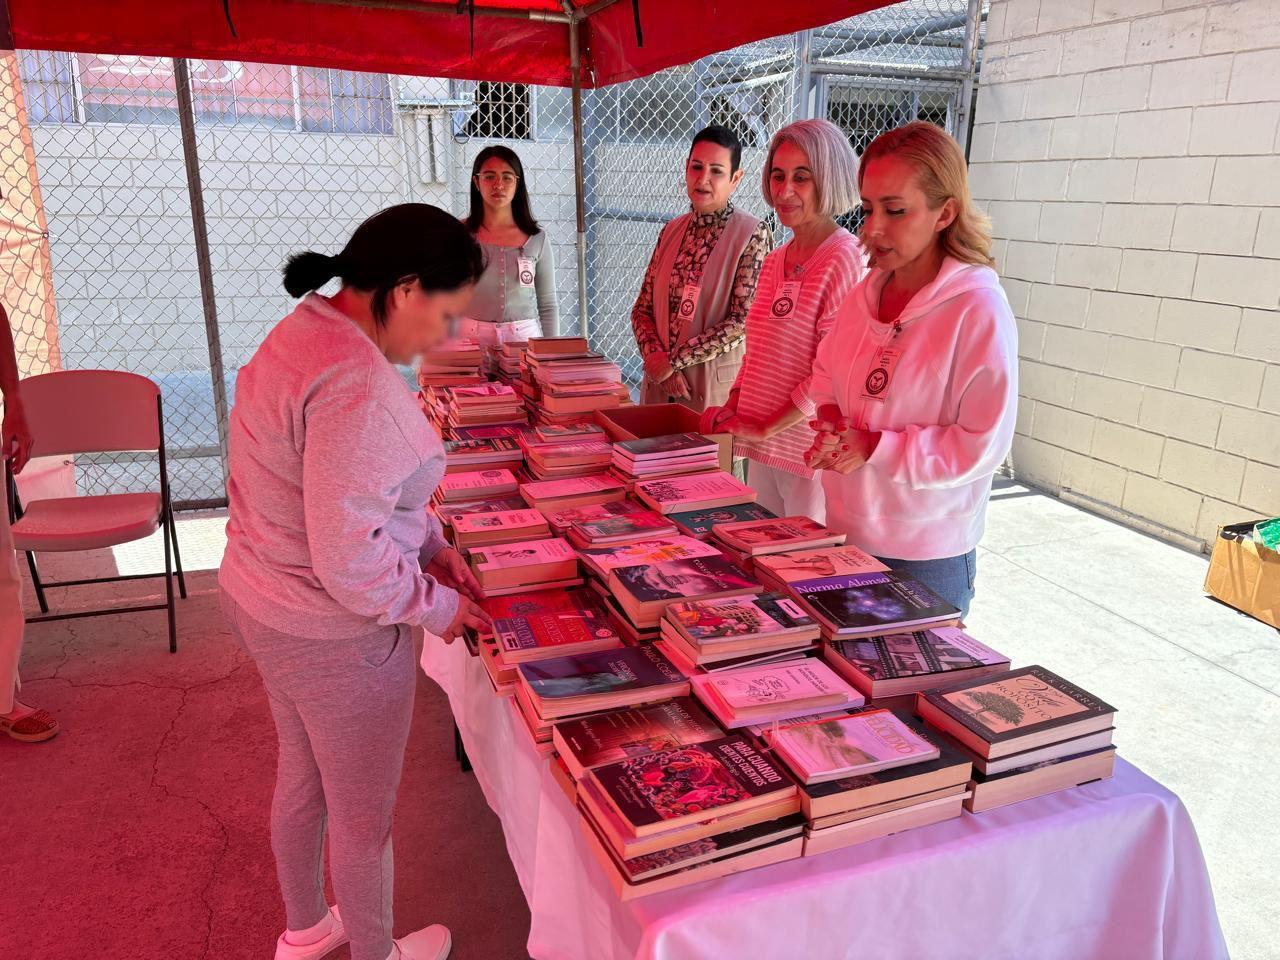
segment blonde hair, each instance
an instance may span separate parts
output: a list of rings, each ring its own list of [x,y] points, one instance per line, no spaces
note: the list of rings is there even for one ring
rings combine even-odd
[[[896,156],[912,164],[916,171],[916,182],[924,194],[930,209],[936,209],[949,199],[954,200],[957,208],[955,219],[942,231],[940,239],[945,253],[963,262],[995,267],[991,253],[991,221],[973,202],[968,184],[965,158],[957,141],[939,126],[923,121],[914,121],[905,125],[885,132],[876,137],[863,152],[858,173],[858,185],[860,189],[868,165],[871,161],[889,156]]]
[[[780,129],[771,140],[762,176],[762,191],[765,204],[772,209],[771,186],[771,171],[776,150],[784,143],[792,143],[805,154],[812,174],[817,195],[819,212],[825,216],[834,217],[848,212],[859,204],[859,196],[856,182],[858,159],[847,138],[839,127],[827,120],[812,119],[794,122]]]

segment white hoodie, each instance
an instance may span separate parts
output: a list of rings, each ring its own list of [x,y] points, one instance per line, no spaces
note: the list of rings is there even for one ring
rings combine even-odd
[[[935,280],[915,294],[893,325],[877,321],[881,292],[890,274],[874,269],[849,296],[817,351],[810,395],[817,406],[834,403],[858,427],[882,433],[869,462],[847,475],[823,470],[828,525],[874,555],[905,560],[939,559],[968,553],[981,538],[992,477],[1010,449],[1016,414],[1017,382],[1016,324],[995,270],[946,257]],[[881,347],[900,350],[886,387],[877,372]]]

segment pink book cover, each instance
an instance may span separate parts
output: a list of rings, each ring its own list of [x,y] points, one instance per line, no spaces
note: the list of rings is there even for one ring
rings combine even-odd
[[[474,548],[470,554],[478,571],[490,571],[542,564],[575,559],[576,555],[570,545],[563,539],[556,538],[521,542],[499,546]]]
[[[608,546],[583,548],[579,552],[590,565],[606,572],[622,567],[662,563],[666,561],[718,555],[720,551],[715,547],[691,537],[681,536],[672,537]]]
[[[494,383],[485,383],[485,384],[454,387],[449,391],[456,400],[461,401],[481,399],[504,398],[515,399],[515,392],[509,385]]]
[[[545,520],[540,512],[530,509],[475,514],[458,517],[453,524],[455,532],[460,534],[477,533],[485,531],[544,525]]]
[[[626,485],[607,474],[595,474],[590,476],[555,480],[530,482],[521,485],[521,492],[535,499],[558,499],[613,490],[623,491]]]
[[[880,572],[888,569],[884,564],[854,545],[848,544],[842,546],[761,556],[754,559],[756,566],[768,571],[784,583],[788,583],[831,576]]]
[[[439,488],[442,494],[457,493],[464,491],[481,491],[498,488],[515,486],[516,481],[514,475],[509,469],[498,469],[463,472],[447,475],[441,481]]]
[[[695,474],[690,476],[638,481],[636,487],[657,503],[668,504],[717,499],[734,496],[748,496],[754,499],[754,491],[726,472],[720,471],[713,473]]]
[[[822,661],[814,658],[724,672],[709,678],[706,682],[723,702],[735,710],[772,705],[835,695],[857,697],[856,692]]]

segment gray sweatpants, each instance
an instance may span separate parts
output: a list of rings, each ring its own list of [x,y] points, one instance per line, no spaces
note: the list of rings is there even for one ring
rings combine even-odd
[[[392,819],[411,719],[416,679],[412,637],[408,627],[382,627],[366,635],[342,640],[316,640],[283,634],[257,622],[224,593],[222,603],[227,623],[257,663],[269,700],[280,742],[277,775],[271,814],[271,837],[289,930],[302,930],[319,923],[328,909],[323,892],[323,848],[327,822],[330,869],[336,899],[351,942],[351,960],[387,960],[392,950]]]

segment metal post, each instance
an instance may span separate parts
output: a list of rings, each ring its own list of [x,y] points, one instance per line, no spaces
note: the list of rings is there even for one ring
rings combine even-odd
[[[587,280],[586,218],[581,71],[581,58],[578,21],[574,19],[569,25],[570,55],[572,78],[572,100],[577,238],[577,265],[580,335],[585,338],[590,334]]]
[[[961,83],[954,135],[966,156],[972,119],[976,67],[982,4],[982,0],[969,0],[964,29],[963,45],[961,55],[961,71],[964,77]]]
[[[797,86],[791,120],[811,119],[811,75],[812,29],[796,33],[795,74]]]
[[[228,409],[210,252],[198,157],[192,96],[188,60],[176,57],[173,62],[184,157],[205,326],[220,452],[220,458],[225,490],[229,487],[228,437]]]

